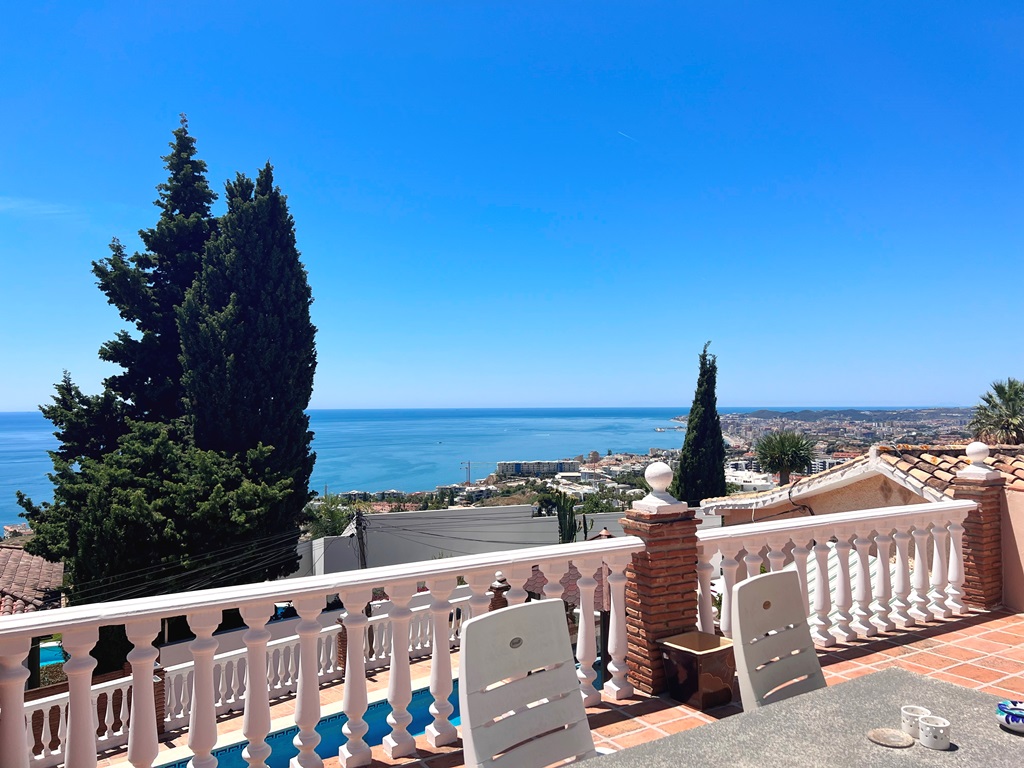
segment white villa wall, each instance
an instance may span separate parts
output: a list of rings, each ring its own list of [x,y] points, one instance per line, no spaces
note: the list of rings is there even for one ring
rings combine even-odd
[[[367,566],[373,567],[406,563],[447,556],[483,553],[555,544],[558,540],[557,517],[533,517],[530,504],[499,507],[477,507],[367,515]],[[358,569],[358,561],[355,537],[329,537],[312,542],[311,552],[313,571],[315,575]],[[615,536],[624,536],[620,523],[622,512],[587,516],[593,523],[592,537],[605,526]],[[489,516],[500,516],[500,521],[488,521]]]

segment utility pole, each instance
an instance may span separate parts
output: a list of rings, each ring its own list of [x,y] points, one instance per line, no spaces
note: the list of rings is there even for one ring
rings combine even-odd
[[[467,472],[466,481],[467,486],[471,485],[471,461],[465,461],[460,464],[465,467]]]
[[[366,522],[364,513],[362,509],[358,507],[355,512],[356,517],[355,522],[357,552],[360,569],[367,569],[366,544]]]

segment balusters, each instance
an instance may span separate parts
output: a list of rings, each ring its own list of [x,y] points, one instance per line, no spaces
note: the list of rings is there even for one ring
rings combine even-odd
[[[909,612],[911,605],[909,598],[911,590],[910,581],[909,555],[908,551],[911,535],[902,530],[897,532],[892,536],[896,547],[896,563],[894,587],[895,598],[893,602],[894,620],[905,627],[913,626],[917,622]]]
[[[388,699],[393,711],[386,717],[392,731],[383,739],[383,748],[386,755],[392,759],[409,755],[415,752],[415,739],[409,734],[408,727],[413,719],[407,708],[411,700],[411,679],[409,655],[409,645],[411,612],[408,606],[415,589],[415,583],[406,582],[388,586],[392,604],[390,619],[392,637],[391,654],[391,665],[388,690]]]
[[[600,694],[593,684],[596,677],[594,666],[597,656],[594,622],[594,599],[597,582],[592,574],[597,563],[591,558],[578,558],[580,575],[577,582],[579,593],[579,619],[577,639],[577,658],[579,665],[577,676],[580,682],[581,695],[585,706],[594,706],[600,702]]]
[[[339,749],[339,763],[344,768],[369,765],[371,761],[371,751],[364,739],[368,726],[364,718],[367,707],[366,670],[364,643],[364,631],[368,620],[362,610],[371,595],[370,588],[358,587],[343,591],[340,596],[347,610],[342,619],[346,631],[347,641],[343,701],[343,709],[348,719],[341,729],[347,740]]]
[[[785,554],[783,550],[789,540],[770,540],[768,544],[768,568],[769,572],[774,573],[781,571],[785,565]]]
[[[244,702],[248,700],[247,665],[247,660],[244,658],[238,658],[235,663],[236,677],[235,704],[240,704],[244,707]]]
[[[189,626],[197,637],[189,646],[194,660],[193,684],[188,744],[194,755],[188,768],[215,768],[218,759],[211,754],[216,745],[217,731],[213,664],[218,642],[212,635],[221,621],[221,612],[216,609],[187,614]]]
[[[272,635],[266,628],[267,622],[274,609],[272,602],[242,605],[241,615],[247,627],[242,639],[246,649],[246,699],[243,717],[243,732],[248,742],[243,751],[243,758],[247,761],[249,768],[266,768],[266,761],[272,751],[266,740],[271,724],[269,693],[267,645]]]
[[[278,692],[282,683],[280,671],[281,667],[281,650],[280,646],[275,646],[269,653],[269,686],[271,690]]]
[[[10,765],[19,768],[29,765],[30,756],[27,738],[31,735],[31,729],[26,727],[26,721],[24,711],[24,686],[30,672],[22,663],[28,657],[31,647],[31,639],[27,637],[2,637],[0,641],[0,742],[3,746],[3,759]],[[44,710],[44,725],[49,719],[49,712]],[[44,746],[48,747],[48,742],[44,742]]]
[[[616,701],[632,696],[634,690],[632,684],[628,681],[625,658],[627,651],[627,634],[625,616],[625,596],[626,578],[623,572],[627,561],[620,557],[612,556],[605,560],[609,568],[608,578],[611,595],[611,604],[609,638],[609,652],[610,660],[607,667],[612,679],[605,684],[604,688]]]
[[[945,527],[937,524],[932,527],[933,547],[933,557],[932,562],[929,598],[929,609],[935,618],[948,618],[952,617],[952,610],[946,605],[948,576],[947,548],[949,533]]]
[[[720,619],[720,627],[724,636],[731,637],[733,587],[737,579],[737,573],[740,565],[735,552],[727,555],[723,552],[722,566],[724,587],[721,600]]]
[[[917,622],[925,622],[932,620],[932,615],[928,608],[928,599],[927,592],[929,585],[927,557],[927,543],[929,532],[926,527],[915,524],[912,533],[914,540],[914,566],[912,579],[911,606],[908,614]]]
[[[965,529],[958,521],[954,520],[947,526],[950,536],[950,556],[948,570],[947,605],[956,615],[962,615],[967,611],[963,601],[964,592],[962,587],[964,580],[964,570],[962,548],[962,542]]]
[[[523,586],[525,581],[524,575],[525,567],[522,563],[512,563],[506,569],[506,574],[507,582],[510,587],[505,596],[508,606],[516,605],[524,603],[528,596]]]
[[[134,768],[151,768],[159,752],[153,679],[154,665],[160,653],[152,644],[160,630],[160,621],[156,618],[146,618],[127,622],[125,628],[128,639],[133,645],[133,650],[126,656],[132,670],[132,691],[130,709],[130,727],[128,733],[128,760]],[[122,708],[126,704],[127,692],[122,700]]]
[[[323,762],[314,750],[321,738],[315,729],[320,719],[320,704],[317,653],[317,641],[321,628],[318,619],[324,605],[324,598],[321,594],[296,598],[293,603],[300,618],[296,631],[299,638],[299,646],[297,655],[297,686],[295,720],[300,732],[293,738],[293,744],[300,752],[292,759],[291,768],[322,768]]]
[[[714,634],[714,609],[711,584],[714,569],[710,561],[714,553],[706,551],[706,547],[698,546],[698,562],[696,567],[698,583],[698,627],[701,632]],[[582,595],[583,582],[580,582]]]
[[[869,563],[869,557],[872,540],[865,535],[858,535],[854,540],[857,562],[857,574],[854,586],[854,599],[856,606],[850,627],[858,636],[867,637],[876,635],[878,630],[870,621],[872,617],[871,603],[872,599]]]
[[[890,617],[892,595],[890,573],[890,553],[893,537],[889,535],[887,531],[877,533],[875,537],[877,552],[875,585],[874,590],[876,600],[874,615],[872,621],[875,627],[881,632],[892,632],[895,628],[895,624]]]
[[[449,642],[449,627],[448,618],[452,611],[450,599],[456,585],[454,577],[429,578],[427,584],[432,600],[429,607],[433,635],[431,644],[432,650],[430,681],[430,691],[433,699],[429,709],[434,721],[425,730],[426,741],[433,747],[454,743],[457,738],[456,728],[448,721],[454,709],[449,699],[453,686],[451,672],[451,654]]]
[[[856,636],[850,625],[853,617],[850,611],[853,604],[851,592],[851,570],[850,565],[851,545],[845,534],[839,536],[835,547],[839,570],[837,577],[836,594],[835,604],[837,617],[833,632],[838,640],[845,642],[853,640]]]
[[[836,638],[831,631],[831,595],[828,563],[830,548],[827,542],[819,540],[813,548],[816,570],[816,585],[814,603],[814,612],[815,618],[811,625],[811,633],[813,641],[819,645],[827,647],[836,644]]]
[[[800,591],[804,601],[805,612],[809,617],[812,613],[811,598],[808,581],[808,559],[811,551],[806,547],[802,541],[794,541],[794,546],[792,553],[800,587]]]
[[[747,553],[743,559],[746,571],[746,578],[751,578],[760,574],[764,563],[756,544],[747,544]]]
[[[104,694],[102,710],[102,719],[98,720],[97,741],[106,740],[113,736],[115,732],[115,721],[113,690]],[[92,701],[95,711],[99,712],[99,696],[92,696]]]
[[[471,597],[468,602],[470,617],[480,616],[488,612],[489,600],[487,593],[493,580],[494,572],[485,569],[472,571],[465,577],[472,592]]]
[[[97,764],[97,712],[91,696],[92,673],[98,662],[89,653],[98,640],[98,629],[94,626],[64,630],[62,642],[63,648],[71,657],[62,667],[68,678],[69,692],[69,721],[65,752],[67,768],[94,768]],[[23,732],[19,737],[19,741],[25,741]]]

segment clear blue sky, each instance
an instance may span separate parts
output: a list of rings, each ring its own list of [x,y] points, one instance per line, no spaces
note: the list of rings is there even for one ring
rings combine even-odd
[[[973,404],[993,379],[1024,375],[1020,293],[1024,271],[1024,7],[1019,3],[766,3],[532,2],[498,3],[96,3],[12,4],[0,29],[0,256],[2,263],[0,410],[30,410],[47,399],[65,367],[89,393],[112,371],[95,354],[119,326],[88,268],[115,235],[135,250],[138,230],[156,222],[155,185],[166,178],[160,159],[184,111],[217,191],[238,170],[252,174],[269,158],[289,199],[315,300],[319,360],[312,407],[600,406],[689,405],[701,345],[710,338],[719,357],[719,403],[732,406]]]

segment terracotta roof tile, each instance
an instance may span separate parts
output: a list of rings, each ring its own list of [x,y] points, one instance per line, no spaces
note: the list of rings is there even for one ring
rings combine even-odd
[[[49,561],[41,557],[29,554],[19,547],[0,545],[0,615],[8,615],[58,606],[58,592],[63,580],[63,564]]]

